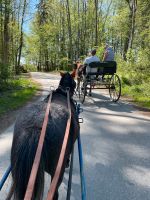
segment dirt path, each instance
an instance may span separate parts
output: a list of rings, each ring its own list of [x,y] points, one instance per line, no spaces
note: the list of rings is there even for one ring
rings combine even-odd
[[[94,91],[91,97],[86,98],[86,103],[82,106],[84,110],[81,116],[84,120],[84,122],[81,126],[81,135],[84,158],[84,164],[86,181],[87,195],[87,200],[145,200],[150,200],[150,142],[150,117],[138,111],[140,110],[129,103],[125,101],[120,101],[117,103],[110,102],[108,94],[101,91]],[[13,126],[11,126],[4,133],[0,135],[0,179],[10,162],[9,158],[12,139]],[[80,200],[81,197],[79,169],[77,145],[76,143],[75,148],[74,164],[73,175],[71,200]],[[43,90],[42,98],[48,93],[50,85],[58,85],[59,78],[58,76],[44,73],[33,73],[33,75],[43,86]],[[63,200],[66,199],[66,195],[68,175],[68,171],[66,171],[63,182],[60,188],[60,196],[59,200]],[[10,178],[1,192],[1,197],[0,199],[5,200],[6,195],[10,185],[11,181]],[[46,175],[45,190],[47,191],[51,180]],[[46,196],[46,192],[44,194],[44,199]]]

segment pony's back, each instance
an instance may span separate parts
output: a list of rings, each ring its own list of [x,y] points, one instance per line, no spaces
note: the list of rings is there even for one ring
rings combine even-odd
[[[30,174],[36,151],[41,130],[47,104],[47,101],[42,101],[26,108],[18,118],[15,125],[11,156],[12,173],[14,193],[14,200],[23,200],[25,193]],[[61,149],[66,127],[68,116],[67,100],[66,96],[58,92],[54,92],[53,98],[52,99],[51,108],[49,116],[44,144],[41,159],[36,181],[35,186],[33,197],[34,200],[41,200],[43,195],[44,181],[44,171],[47,171],[53,178],[57,164]],[[73,142],[77,136],[75,136],[75,129],[78,130],[78,120],[76,115],[75,108],[71,100],[71,105],[73,116],[71,123],[70,135],[63,167],[61,175],[63,176],[65,167],[65,163],[70,153]]]

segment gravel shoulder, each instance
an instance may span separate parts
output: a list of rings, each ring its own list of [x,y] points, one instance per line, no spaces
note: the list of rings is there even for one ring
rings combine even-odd
[[[150,109],[148,108],[143,107],[138,105],[139,104],[136,104],[132,98],[126,96],[122,96],[121,99],[123,101],[125,101],[132,105],[135,109],[137,109],[139,113],[143,115],[148,116],[150,117]]]

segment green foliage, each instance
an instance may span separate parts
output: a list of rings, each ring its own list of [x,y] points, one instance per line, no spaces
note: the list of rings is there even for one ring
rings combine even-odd
[[[15,109],[23,105],[30,99],[31,99],[36,92],[38,88],[36,84],[29,80],[21,78],[22,79],[14,80],[9,80],[7,86],[8,87],[3,88],[4,90],[5,91],[1,92],[0,99],[0,115],[1,115],[7,112]]]
[[[27,72],[36,72],[37,71],[37,67],[33,64],[26,64],[24,65],[23,65],[25,70],[27,70]]]
[[[132,97],[134,101],[140,105],[144,106],[145,107],[150,108],[150,86],[149,88],[150,81],[149,83],[140,85],[136,85],[128,86],[127,85],[122,88],[122,95],[124,95]]]
[[[9,78],[10,74],[8,65],[4,64],[0,64],[0,79],[1,81],[5,81]]]
[[[100,47],[98,47],[97,51],[97,55],[100,59],[102,61],[103,60],[104,52],[104,48],[105,44],[104,44]]]
[[[117,57],[118,69],[119,76],[121,77],[122,87],[122,95],[126,95],[131,97],[138,103],[143,106],[150,108],[150,72],[148,71],[148,67],[144,61],[142,62],[141,63],[143,63],[142,68],[144,68],[144,70],[141,70],[140,66],[141,66],[140,62],[139,61],[135,62],[132,62],[132,59],[127,62],[126,62],[119,57]],[[131,66],[132,63],[132,68]],[[145,74],[144,72],[145,69]],[[130,55],[132,55],[131,53]]]
[[[130,80],[128,80],[130,79],[124,76],[122,76],[122,85],[124,85],[131,86],[132,84]]]
[[[59,65],[59,69],[65,71],[71,71],[72,69],[72,65],[71,60],[70,60],[66,57],[65,57],[61,59]]]
[[[0,62],[0,91],[7,86],[8,82],[8,81],[12,76],[13,78],[14,73],[12,69],[13,69],[12,66],[10,66],[5,64],[1,64]]]
[[[128,49],[128,51],[126,55],[127,61],[128,64],[130,68],[134,67],[135,61],[135,50],[133,49]]]
[[[79,58],[81,62],[82,64],[87,56],[85,55],[81,55]]]
[[[150,73],[150,63],[149,65],[150,61],[150,52],[148,47],[144,48],[146,49],[139,49],[137,56],[137,63],[138,69],[144,70],[148,70]]]

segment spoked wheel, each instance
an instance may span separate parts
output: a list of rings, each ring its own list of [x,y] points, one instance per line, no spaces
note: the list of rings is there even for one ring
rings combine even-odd
[[[83,85],[83,77],[80,77],[78,87],[78,96],[80,100],[81,90],[81,89]]]
[[[110,80],[110,84],[109,91],[111,101],[116,102],[118,101],[121,95],[121,82],[119,76],[115,74],[114,76],[113,74]]]
[[[77,81],[76,89],[75,93],[78,99],[79,97],[80,99],[80,85],[83,84],[79,82],[82,82],[82,78],[81,77],[79,78],[78,76]]]
[[[87,81],[83,82],[83,78],[81,83],[80,81],[79,97],[81,103],[84,103],[86,94],[87,94],[87,88],[86,90],[87,83],[85,82]]]

